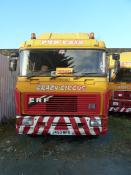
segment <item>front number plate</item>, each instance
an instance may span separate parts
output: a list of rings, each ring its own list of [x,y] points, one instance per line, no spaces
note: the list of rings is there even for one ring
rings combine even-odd
[[[53,135],[72,135],[72,133],[68,130],[53,130],[55,131],[51,131],[50,134]]]

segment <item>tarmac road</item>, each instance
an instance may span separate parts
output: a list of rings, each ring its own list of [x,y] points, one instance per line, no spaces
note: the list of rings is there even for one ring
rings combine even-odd
[[[120,117],[116,116],[110,116],[109,121],[109,130],[106,136],[100,136],[96,138],[78,137],[71,137],[73,136],[65,137],[54,136],[38,137],[32,137],[21,135],[17,135],[15,132],[14,121],[0,126],[0,175],[82,175],[86,174],[93,175],[131,175],[131,120],[130,116],[126,117],[121,115]]]

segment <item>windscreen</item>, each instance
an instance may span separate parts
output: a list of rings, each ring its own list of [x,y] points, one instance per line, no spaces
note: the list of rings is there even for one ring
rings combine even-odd
[[[127,69],[121,68],[117,76],[115,81],[122,82],[131,82],[131,69]]]
[[[86,76],[86,75],[90,76],[93,74],[101,76],[105,75],[106,71],[106,61],[105,52],[102,50],[96,50],[82,49],[84,50],[76,49],[55,49],[45,50],[47,49],[40,50],[36,49],[38,50],[25,50],[20,52],[20,75],[23,76],[27,76],[32,73],[40,73],[40,76],[51,76],[52,72],[56,71],[56,68],[65,68],[70,67],[68,68],[73,68],[73,72],[72,76]]]

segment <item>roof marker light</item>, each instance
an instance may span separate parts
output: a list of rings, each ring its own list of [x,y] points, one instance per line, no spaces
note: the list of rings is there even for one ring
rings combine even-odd
[[[89,39],[94,39],[94,33],[92,32],[90,33],[89,34]]]
[[[35,33],[31,33],[31,39],[36,39],[36,34]]]

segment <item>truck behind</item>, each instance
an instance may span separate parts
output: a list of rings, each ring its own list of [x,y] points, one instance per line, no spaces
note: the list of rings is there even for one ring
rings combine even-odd
[[[120,112],[131,113],[131,52],[124,52],[120,54],[120,68],[117,75],[114,79],[111,78],[113,74],[114,70],[114,63],[115,63],[111,55],[110,60],[110,88],[112,92],[112,97],[110,101],[110,107],[109,111],[112,112]]]

